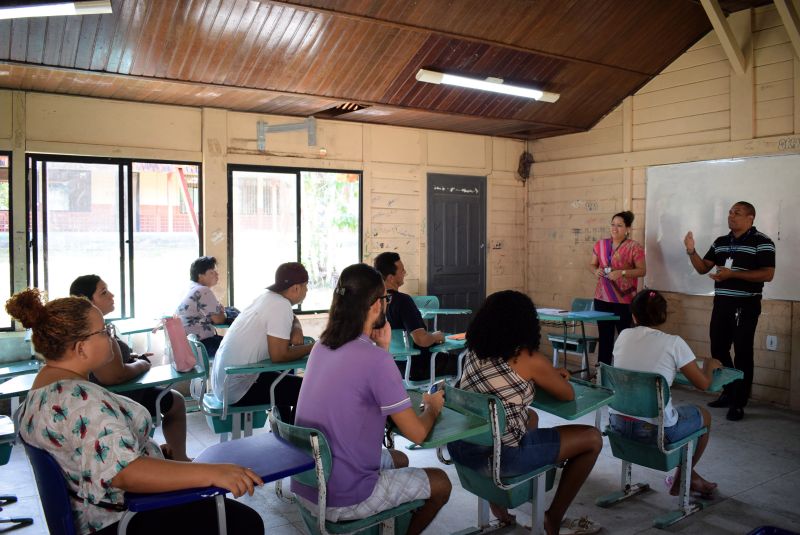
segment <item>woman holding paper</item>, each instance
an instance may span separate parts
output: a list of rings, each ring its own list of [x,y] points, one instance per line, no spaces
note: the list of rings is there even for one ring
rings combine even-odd
[[[598,361],[611,365],[613,356],[614,335],[631,326],[632,322],[630,304],[638,289],[638,279],[646,274],[645,254],[643,246],[629,237],[634,215],[631,211],[624,211],[614,215],[611,220],[610,237],[600,240],[594,244],[590,266],[591,271],[598,278],[594,298],[594,308],[598,311],[611,312],[620,317],[618,321],[598,321],[599,340]]]

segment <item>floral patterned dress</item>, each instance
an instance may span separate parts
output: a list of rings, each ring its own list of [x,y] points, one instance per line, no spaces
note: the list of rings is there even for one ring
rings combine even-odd
[[[111,485],[111,480],[129,464],[141,456],[163,458],[160,448],[149,436],[153,427],[150,415],[144,407],[129,399],[110,392],[102,387],[83,380],[61,380],[30,391],[20,411],[20,437],[29,444],[48,451],[60,465],[69,486],[76,530],[82,534],[92,533],[120,520],[124,513],[113,508],[124,503],[124,491]]]

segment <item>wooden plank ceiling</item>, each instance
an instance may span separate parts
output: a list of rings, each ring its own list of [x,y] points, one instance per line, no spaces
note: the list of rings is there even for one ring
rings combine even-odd
[[[342,120],[531,139],[587,130],[712,29],[698,0],[295,0],[113,0],[113,15],[0,20],[0,87],[15,89],[147,102],[212,107],[268,114],[332,117]],[[417,82],[414,75],[421,68],[481,78],[491,76],[561,94],[557,103],[540,103],[521,98]],[[763,5],[769,0],[721,0],[722,8],[730,11]]]

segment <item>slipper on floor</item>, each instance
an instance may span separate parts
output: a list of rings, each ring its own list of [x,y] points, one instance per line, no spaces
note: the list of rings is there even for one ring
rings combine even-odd
[[[564,518],[559,529],[559,535],[590,535],[598,533],[603,527],[586,517],[575,518],[577,519]]]

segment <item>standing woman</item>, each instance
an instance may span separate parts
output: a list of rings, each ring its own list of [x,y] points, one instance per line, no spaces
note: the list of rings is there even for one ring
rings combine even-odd
[[[634,215],[631,211],[623,211],[612,216],[610,231],[611,237],[600,240],[594,244],[590,266],[591,271],[598,279],[595,292],[594,307],[596,311],[611,312],[620,317],[618,321],[598,321],[599,340],[598,361],[612,365],[615,329],[617,333],[631,326],[632,322],[630,304],[637,292],[638,278],[646,275],[645,252],[643,246],[629,237]]]
[[[6,303],[7,313],[33,331],[32,340],[35,348],[45,361],[19,411],[19,434],[24,441],[51,454],[64,472],[77,533],[116,534],[119,521],[124,512],[124,492],[154,493],[210,486],[225,488],[238,497],[246,492],[252,495],[255,485],[264,484],[258,475],[246,468],[231,464],[196,463],[165,460],[158,445],[150,439],[152,420],[146,409],[132,400],[115,394],[89,381],[89,374],[113,359],[110,327],[105,325],[100,311],[82,296],[57,299],[44,304],[38,289],[26,289],[12,296]],[[159,533],[190,533],[194,535],[217,533],[216,507],[213,498],[136,514],[127,529],[131,535]],[[264,534],[264,528],[259,514],[245,505],[226,499],[225,506],[228,533]]]

